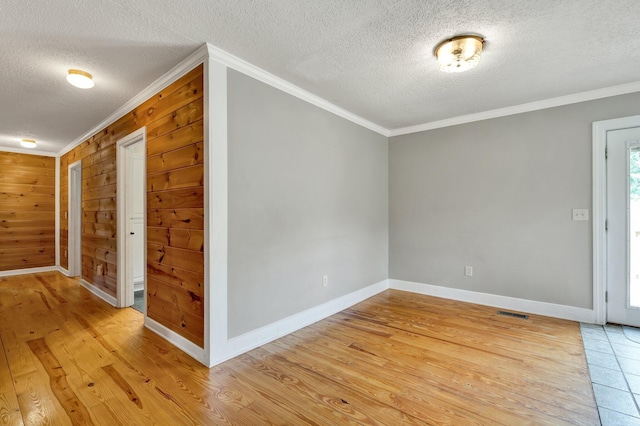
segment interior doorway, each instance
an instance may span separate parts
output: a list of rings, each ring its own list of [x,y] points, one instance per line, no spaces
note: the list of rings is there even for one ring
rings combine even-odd
[[[118,261],[118,307],[132,307],[146,315],[146,251],[145,246],[146,236],[146,129],[144,127],[117,142],[117,159],[118,181],[117,185]]]
[[[67,216],[68,224],[68,248],[67,252],[68,260],[68,276],[73,277],[82,276],[82,257],[81,246],[82,224],[82,162],[78,161],[68,166],[68,212]]]

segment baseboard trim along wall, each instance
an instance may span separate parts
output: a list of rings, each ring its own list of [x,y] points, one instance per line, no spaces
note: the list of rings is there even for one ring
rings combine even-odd
[[[388,289],[392,289],[516,311],[588,323],[595,323],[595,310],[529,300],[453,288],[393,279],[387,279],[295,314],[239,336],[227,340],[223,350],[219,352],[221,356],[208,362],[204,349],[146,316],[144,326],[162,337],[191,357],[206,365],[213,366],[329,317]],[[54,267],[34,268],[0,272],[0,276],[16,275],[52,271],[67,272],[63,267]],[[81,278],[78,283],[111,305],[116,307],[116,299]]]
[[[389,288],[399,290],[438,297],[465,302],[528,313],[582,322],[591,323],[595,323],[595,314],[594,310],[569,306],[509,297],[465,290],[407,281],[389,279]]]
[[[46,272],[55,271],[59,270],[57,266],[47,266],[45,267],[28,268],[12,270],[0,271],[0,277],[19,275],[39,273]]]
[[[246,352],[310,325],[363,301],[387,289],[393,289],[493,307],[582,322],[593,323],[596,318],[593,309],[588,309],[490,294],[419,283],[392,279],[387,279],[362,289],[293,315],[260,328],[227,340],[222,357],[212,360],[211,366],[218,364]]]
[[[95,286],[83,279],[80,279],[79,282],[80,284],[92,293],[114,307],[116,307],[117,302],[116,298],[101,290]]]
[[[215,365],[277,339],[328,317],[365,300],[389,288],[388,280],[383,280],[377,283],[303,311],[257,329],[227,340],[223,356],[211,361]]]
[[[200,347],[154,320],[146,316],[145,315],[144,326],[151,331],[157,334],[196,360],[206,365],[206,358],[204,349]]]
[[[199,347],[187,339],[167,328],[161,324],[145,316],[144,325],[147,328],[151,331],[157,334],[184,352],[198,361],[206,365],[206,358],[204,349]],[[116,307],[117,302],[116,298],[99,289],[83,279],[79,279],[79,283],[89,291],[114,307]]]

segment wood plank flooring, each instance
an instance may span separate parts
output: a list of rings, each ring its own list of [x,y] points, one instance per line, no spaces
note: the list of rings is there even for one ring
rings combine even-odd
[[[401,425],[451,424],[456,425],[599,424],[578,324],[573,322],[533,316],[526,320],[495,315],[495,309],[403,292],[389,290],[318,323],[210,369],[204,367],[142,326],[142,315],[132,309],[117,310],[105,304],[73,280],[54,272],[0,278],[0,424],[17,425],[144,425],[212,425],[223,424],[250,425],[338,425],[342,424]]]

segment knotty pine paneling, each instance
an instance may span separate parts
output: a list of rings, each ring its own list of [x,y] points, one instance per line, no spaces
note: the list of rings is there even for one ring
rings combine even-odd
[[[161,209],[192,209],[204,208],[203,187],[192,187],[194,188],[179,189],[162,192],[147,193],[147,208],[152,210]]]
[[[147,181],[147,188],[148,192],[173,189],[195,187],[201,187],[203,184],[203,166],[200,165],[193,166],[175,169],[164,173],[160,173],[148,176]]]
[[[147,243],[147,257],[150,262],[156,262],[162,264],[167,264],[195,272],[199,271],[200,267],[203,263],[203,253],[192,250],[188,250],[171,247],[167,245]]]
[[[164,209],[148,210],[147,221],[148,226],[155,226],[172,228],[195,229],[204,229],[204,209],[200,208],[187,208],[183,209]]]
[[[51,157],[7,152],[0,152],[0,271],[8,270],[49,266],[55,266],[55,158]]]
[[[203,67],[199,66],[66,154],[61,159],[61,251],[67,250],[68,222],[64,217],[68,198],[67,166],[82,159],[82,278],[115,298],[117,289],[117,225],[116,220],[117,198],[116,142],[145,125],[147,130],[147,216],[149,257],[147,271],[150,282],[147,286],[148,316],[202,347],[204,336],[203,284],[204,280],[204,234],[203,155]],[[97,274],[97,265],[103,265],[103,274]],[[66,268],[67,258],[61,257],[61,262]]]
[[[148,277],[164,282],[173,286],[181,288],[188,292],[192,292],[200,296],[204,295],[204,272],[193,272],[178,268],[151,262],[149,261],[147,271]]]
[[[198,158],[197,153],[193,153],[192,156],[185,156],[179,153],[173,151],[179,148],[192,146],[202,139],[203,129],[202,117],[200,114],[197,121],[193,123],[175,131],[148,141],[147,148],[147,152],[151,166],[149,171],[153,172],[153,165],[159,161],[165,163],[167,157],[177,156],[182,159]],[[181,165],[174,165],[168,169],[179,167]]]
[[[187,249],[202,252],[204,245],[204,232],[200,230],[196,230],[169,228],[149,227],[147,229],[147,241],[150,243],[160,244],[172,247]]]

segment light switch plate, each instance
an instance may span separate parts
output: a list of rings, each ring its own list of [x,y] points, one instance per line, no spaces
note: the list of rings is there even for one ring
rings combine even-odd
[[[587,209],[573,209],[572,212],[572,220],[575,221],[588,221],[589,219],[589,210]]]

